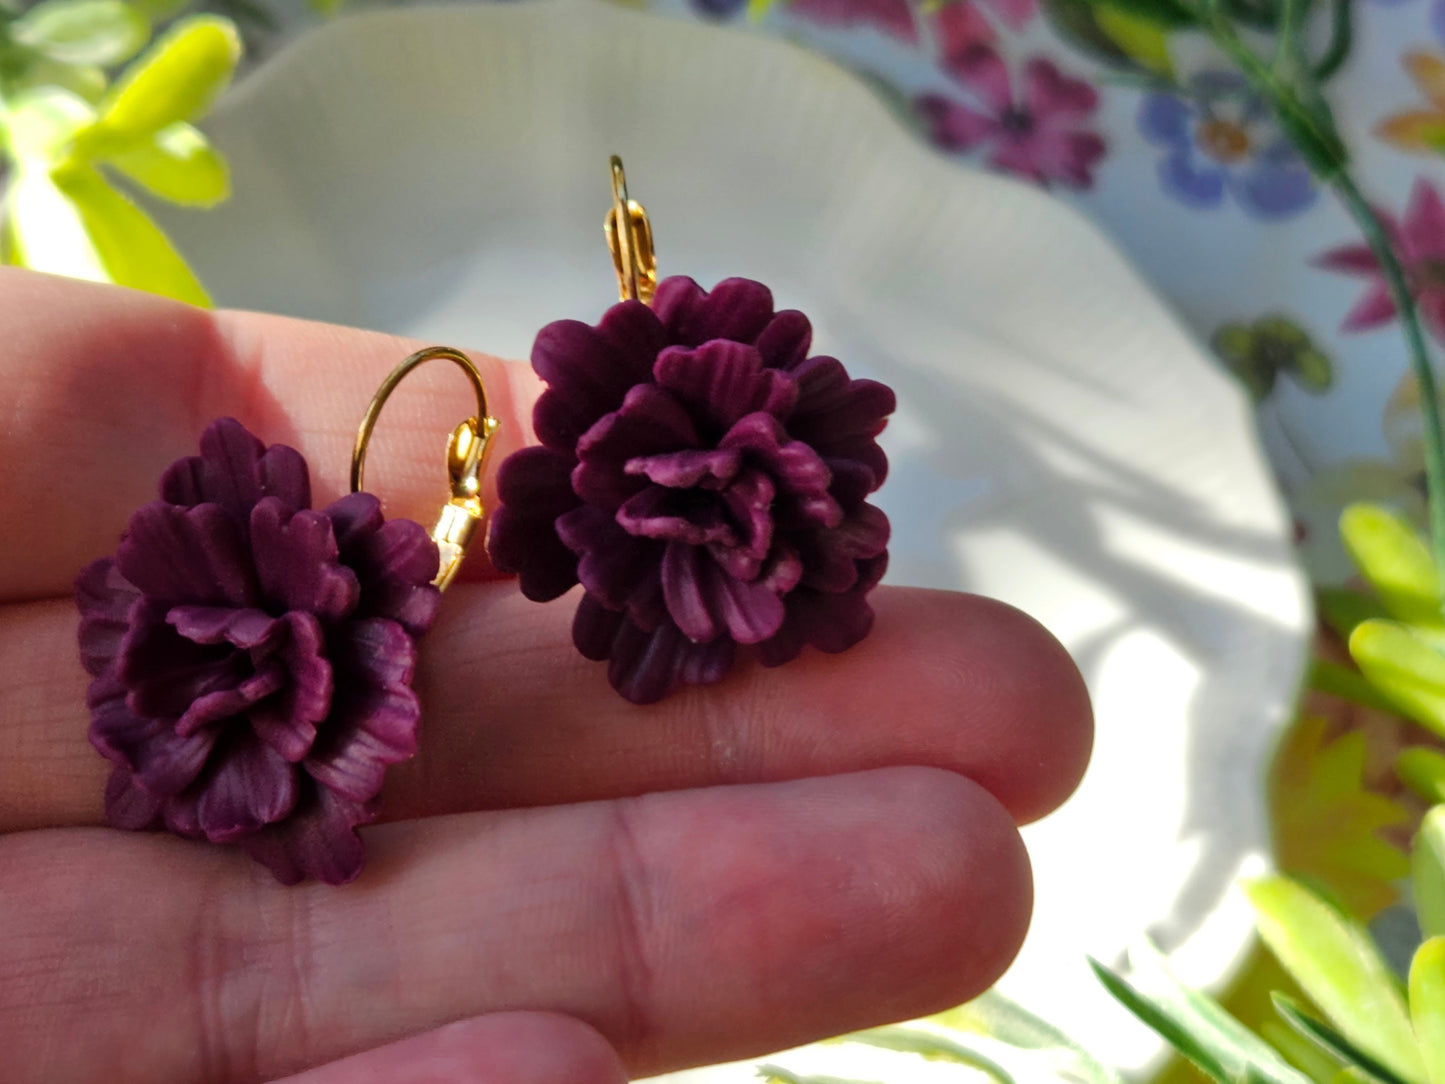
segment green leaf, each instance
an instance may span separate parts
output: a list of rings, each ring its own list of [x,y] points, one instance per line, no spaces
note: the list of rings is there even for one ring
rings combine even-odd
[[[1357,1047],[1335,1029],[1304,1012],[1297,1002],[1285,995],[1276,993],[1273,998],[1276,1010],[1297,1032],[1314,1042],[1320,1048],[1351,1067],[1359,1068],[1386,1084],[1410,1084],[1371,1056]]]
[[[1346,548],[1363,575],[1379,595],[1389,613],[1400,621],[1439,625],[1442,620],[1442,599],[1440,579],[1428,547],[1408,522],[1388,509],[1373,504],[1355,504],[1345,509],[1340,518],[1340,532]]]
[[[1427,813],[1414,840],[1412,851],[1412,882],[1418,919],[1422,932],[1428,937],[1445,936],[1445,806],[1436,806]]]
[[[982,1071],[1000,1084],[1016,1084],[1015,1078],[994,1059],[964,1042],[953,1040],[921,1029],[893,1026],[847,1034],[846,1040],[884,1049],[916,1054],[928,1060],[950,1062]]]
[[[1173,65],[1168,49],[1168,34],[1159,23],[1143,18],[1125,8],[1106,3],[1095,5],[1095,20],[1100,30],[1120,46],[1123,52],[1147,69],[1166,77],[1172,77]]]
[[[1432,804],[1445,802],[1445,755],[1431,748],[1421,746],[1408,748],[1400,753],[1395,762],[1395,769],[1400,778],[1409,788]]]
[[[927,1018],[931,1022],[952,1030],[982,1034],[1020,1050],[1048,1050],[1060,1061],[1059,1073],[1087,1084],[1122,1084],[1122,1078],[1062,1031],[995,990],[989,990],[973,1001]]]
[[[1388,617],[1388,613],[1377,599],[1356,589],[1321,586],[1315,589],[1316,609],[1320,617],[1341,637],[1348,638],[1356,625],[1371,618]]]
[[[1416,1084],[1424,1083],[1424,1069],[1414,1044],[1405,1002],[1395,979],[1365,929],[1299,883],[1277,875],[1248,884],[1246,892],[1255,909],[1259,933],[1276,958],[1333,1023],[1349,1040],[1400,1076]]]
[[[1151,980],[1153,988],[1148,994],[1090,958],[1089,962],[1099,980],[1115,998],[1218,1084],[1236,1084],[1252,1071],[1250,1078],[1264,1084],[1310,1084],[1307,1078],[1288,1064],[1275,1050],[1241,1024],[1212,999],[1181,984],[1164,966],[1161,955],[1151,948],[1136,954],[1142,979]]]
[[[1428,1068],[1430,1084],[1445,1084],[1445,937],[1432,937],[1417,949],[1410,971],[1409,984],[1411,1013],[1415,1035],[1421,1055]]]
[[[177,15],[191,4],[194,0],[130,0],[131,4],[141,15],[154,24],[168,20]]]
[[[1354,629],[1348,641],[1350,654],[1367,679],[1395,705],[1396,710],[1441,735],[1445,735],[1445,655],[1414,627],[1391,621],[1375,619],[1363,622]]]
[[[95,115],[89,104],[77,95],[65,89],[51,86],[20,91],[11,98],[4,125],[0,127],[7,137],[10,154],[27,168],[31,165],[47,167],[59,157],[75,133],[91,123]]]
[[[198,130],[187,124],[176,124],[159,132],[151,142],[110,157],[108,163],[152,194],[174,203],[192,206],[211,206],[227,198],[230,190],[228,169],[225,161]]]
[[[150,25],[144,17],[122,0],[44,0],[10,25],[13,39],[61,63],[106,66],[120,63],[135,55],[150,37]]]
[[[1306,684],[1309,689],[1333,695],[1360,705],[1392,714],[1396,712],[1395,705],[1364,678],[1361,672],[1356,669],[1315,657],[1310,663],[1306,680]]]
[[[54,173],[53,179],[57,188],[74,204],[104,268],[113,282],[174,298],[194,305],[210,306],[210,299],[193,274],[162,232],[138,207],[108,185],[98,172],[86,166],[74,166]]]
[[[107,87],[107,80],[104,71],[97,66],[62,63],[38,53],[31,53],[21,72],[16,75],[12,84],[15,90],[35,88],[59,87],[76,95],[92,105],[100,101]]]
[[[1191,11],[1177,0],[1087,0],[1093,6],[1114,8],[1138,19],[1166,29],[1173,29],[1196,25],[1197,20]]]
[[[796,1074],[784,1067],[772,1064],[762,1064],[757,1067],[757,1075],[764,1084],[871,1084],[867,1082],[828,1076],[802,1075]]]
[[[241,40],[231,21],[213,16],[194,16],[181,21],[127,71],[102,104],[100,120],[77,139],[77,156],[85,158],[97,158],[124,152],[175,124],[189,121],[203,115],[230,80],[242,51]]]

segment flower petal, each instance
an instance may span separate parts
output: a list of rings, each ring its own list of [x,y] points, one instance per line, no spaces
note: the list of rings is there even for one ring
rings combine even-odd
[[[1197,108],[1187,100],[1178,95],[1156,93],[1145,96],[1141,104],[1138,122],[1140,132],[1150,142],[1184,149],[1192,141],[1192,124],[1197,115]]]
[[[859,581],[861,564],[882,554],[889,542],[890,526],[887,516],[875,506],[864,502],[838,528],[795,536],[794,541],[800,550],[805,571],[801,581],[804,587],[834,593],[850,590]]]
[[[574,644],[583,657],[595,661],[604,661],[609,658],[613,642],[626,618],[622,611],[606,608],[591,592],[585,592],[575,612],[572,625],[572,633]]]
[[[382,617],[400,622],[414,636],[423,635],[434,619],[441,595],[432,584],[439,567],[439,552],[427,529],[406,518],[383,522],[376,497],[365,493],[352,493],[331,504],[324,513],[332,522],[341,564],[355,572],[360,589],[355,617]]]
[[[1000,127],[995,119],[959,104],[941,94],[923,94],[914,101],[915,112],[929,124],[929,140],[942,150],[953,152],[967,152],[979,144],[997,135]]]
[[[117,570],[111,558],[103,558],[88,565],[77,578],[74,587],[74,594],[81,617],[78,634],[81,661],[88,675],[97,676],[113,663],[129,625],[129,613],[133,604],[142,596]]]
[[[1383,140],[1403,150],[1413,152],[1434,153],[1445,150],[1445,110],[1435,111],[1407,111],[1387,117],[1377,125],[1375,132]]]
[[[1025,100],[1027,112],[1034,118],[1036,124],[1042,124],[1052,119],[1065,118],[1072,120],[1081,120],[1092,114],[1098,107],[1098,92],[1084,80],[1063,74],[1053,62],[1043,57],[1035,57],[1028,61],[1025,70]]]
[[[794,372],[800,391],[798,406],[786,425],[790,436],[809,445],[824,457],[835,456],[855,459],[872,471],[877,484],[881,485],[887,474],[887,458],[874,439],[886,426],[888,416],[896,408],[896,397],[890,388],[873,380],[851,380],[842,365],[835,359],[823,355],[809,359]]]
[[[243,529],[219,504],[207,503],[188,509],[156,500],[136,511],[115,555],[115,566],[126,579],[150,599],[177,603],[249,606],[255,602],[257,591]]]
[[[1445,202],[1434,185],[1421,176],[1414,183],[1405,216],[1402,234],[1403,246],[1412,262],[1426,260],[1445,260]]]
[[[742,456],[739,450],[731,448],[712,449],[686,449],[657,455],[641,456],[627,460],[623,469],[626,474],[644,477],[657,485],[677,489],[690,489],[696,487],[719,491],[736,476],[741,466]],[[775,422],[771,415],[760,415]]]
[[[782,370],[789,371],[804,360],[811,345],[812,333],[811,324],[804,314],[796,310],[783,310],[776,313],[757,339],[755,346],[765,366]]]
[[[182,636],[165,621],[171,607],[146,599],[135,606],[131,626],[122,641],[114,671],[126,688],[128,707],[140,717],[178,719],[197,700],[214,693],[233,690],[254,674],[249,656],[228,644],[199,644]]]
[[[1012,92],[1007,67],[1002,57],[991,46],[979,44],[960,53],[944,56],[945,71],[965,87],[972,91],[996,118],[1013,107]]]
[[[101,678],[93,682],[87,698],[91,713],[89,737],[93,746],[114,763],[127,766],[147,790],[162,798],[177,794],[191,784],[201,772],[216,740],[215,728],[206,728],[186,737],[176,734],[168,720],[137,716],[127,705],[124,687],[117,681]]]
[[[570,488],[581,500],[613,512],[627,499],[645,487],[645,481],[626,472],[625,463],[639,457],[696,447],[700,441],[693,418],[673,394],[651,384],[634,387],[626,396],[619,410],[605,415],[578,440],[576,452],[579,461],[570,476]]]
[[[188,704],[173,726],[176,734],[182,737],[188,737],[200,729],[230,718],[281,690],[286,684],[286,671],[275,661],[264,664],[229,688],[222,688],[198,696]]]
[[[788,7],[790,14],[827,26],[851,27],[860,25],[872,27],[908,44],[915,44],[919,38],[909,0],[790,0]]]
[[[420,705],[410,685],[416,658],[415,640],[398,624],[386,620],[371,619],[349,623],[331,658],[337,675],[332,712],[303,766],[323,787],[352,802],[366,802],[379,793],[387,766],[405,760],[416,752]]]
[[[376,812],[368,806],[341,798],[324,787],[309,784],[305,787],[291,816],[239,840],[239,845],[254,859],[267,867],[282,884],[293,885],[309,877],[331,885],[347,884],[359,875],[365,863],[364,847],[355,829],[373,819]]]
[[[285,633],[285,627],[280,621],[264,611],[252,608],[242,608],[180,605],[169,608],[164,619],[179,635],[196,644],[211,645],[226,643],[246,649],[265,647]]]
[[[306,510],[293,513],[281,500],[268,496],[257,503],[251,513],[251,539],[257,576],[263,596],[273,606],[285,611],[298,610],[314,613],[326,620],[338,620],[352,613],[359,599],[360,587],[356,574],[338,563],[339,552],[329,517],[321,512]]]
[[[662,585],[669,613],[683,634],[696,643],[706,643],[725,633],[738,643],[755,643],[774,635],[783,619],[785,607],[776,593],[764,585],[742,582],[722,569],[705,549],[681,542],[669,542],[662,563]]]
[[[796,511],[808,520],[833,527],[842,519],[842,510],[829,492],[831,472],[815,448],[805,441],[788,439],[788,434],[775,418],[765,413],[755,413],[740,419],[722,439],[719,447],[746,453],[746,463],[763,468],[774,481],[777,491],[795,498]],[[774,492],[771,486],[767,497],[771,501]],[[851,434],[834,434],[846,438]]]
[[[681,682],[708,683],[720,680],[731,666],[735,651],[734,641],[723,637],[706,644],[692,644],[671,622],[664,622],[651,632],[645,632],[630,621],[623,620],[610,647],[608,680],[617,692],[633,703],[644,704],[661,700]]]
[[[496,478],[501,506],[493,512],[487,544],[489,557],[499,571],[519,574],[521,594],[534,601],[547,601],[559,596],[576,584],[577,557],[558,539],[554,525],[556,518],[580,504],[570,484],[570,474],[577,461],[572,455],[544,447],[530,447],[514,453],[503,462]]]
[[[1418,51],[1406,54],[1403,59],[1405,68],[1420,89],[1432,103],[1445,111],[1445,61],[1432,54]]]
[[[257,704],[248,712],[251,727],[258,736],[289,762],[299,762],[312,748],[318,729],[332,711],[334,684],[333,668],[325,655],[326,643],[320,623],[314,615],[301,611],[291,611],[280,621],[288,633],[277,655],[267,662],[284,671],[285,681],[280,694]]]
[[[638,537],[669,541],[676,540],[695,546],[715,542],[729,544],[736,543],[737,537],[730,520],[724,513],[723,500],[715,494],[707,495],[694,491],[671,489],[664,486],[651,485],[625,502],[615,515],[615,522],[630,534]]]
[[[660,599],[653,594],[661,589],[658,570],[664,546],[655,540],[631,535],[603,510],[584,506],[558,520],[558,536],[581,557],[577,569],[580,582],[604,604],[616,610],[628,610],[643,627],[653,627]]]
[[[1368,277],[1375,277],[1381,274],[1378,261],[1371,249],[1366,244],[1353,244],[1336,247],[1315,258],[1312,262],[1314,266],[1327,270]]]
[[[220,504],[241,526],[248,522],[251,508],[263,497],[276,496],[294,511],[310,507],[309,471],[299,452],[283,444],[268,448],[233,417],[213,421],[200,438],[201,455],[176,461],[161,478],[161,496],[166,502],[189,507],[204,503]]]
[[[760,411],[785,419],[798,400],[798,387],[793,379],[778,370],[764,368],[759,354],[753,347],[726,340],[712,340],[695,349],[669,348],[661,353],[654,365],[653,374],[658,384],[674,393],[689,409],[696,420],[721,434],[745,415]]]
[[[1210,207],[1218,205],[1222,201],[1225,185],[1223,168],[1212,164],[1196,165],[1192,151],[1187,148],[1180,148],[1166,155],[1159,163],[1158,170],[1161,183],[1165,191],[1187,204],[1196,207]]]
[[[543,444],[561,450],[570,450],[578,438],[602,416],[617,409],[628,389],[649,379],[651,361],[663,343],[662,330],[654,315],[638,302],[623,302],[606,313],[602,326],[596,329],[580,321],[564,320],[547,325],[538,334],[532,350],[532,366],[548,386],[534,408],[534,428]]]
[[[1396,306],[1382,279],[1371,285],[1363,296],[1349,312],[1341,326],[1342,331],[1349,332],[1363,331],[1384,325],[1396,317]]]
[[[1286,218],[1307,209],[1315,202],[1318,192],[1313,176],[1307,166],[1297,158],[1284,163],[1267,161],[1262,158],[1252,168],[1231,174],[1227,182],[1236,200],[1245,211],[1258,218],[1272,220]]]
[[[666,329],[670,344],[694,348],[717,338],[742,343],[754,343],[768,327],[773,317],[773,300],[770,290],[761,283],[741,278],[732,278],[721,281],[709,292],[704,292],[691,278],[676,276],[663,280],[657,287],[652,306]]]
[[[233,738],[218,750],[216,769],[205,781],[197,802],[197,817],[200,828],[211,842],[229,842],[256,832],[266,825],[283,820],[295,807],[298,795],[296,767],[254,736],[247,734]]]

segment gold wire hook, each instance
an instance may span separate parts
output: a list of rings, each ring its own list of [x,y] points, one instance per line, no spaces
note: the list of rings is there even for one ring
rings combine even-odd
[[[648,304],[652,301],[657,281],[652,231],[647,213],[641,204],[629,198],[623,164],[619,156],[613,155],[610,160],[613,195],[613,206],[606,218],[604,229],[618,279],[620,299],[624,301],[636,299]]]
[[[357,434],[351,464],[351,490],[358,493],[363,487],[365,459],[374,428],[382,408],[399,383],[413,370],[427,361],[440,358],[452,361],[468,376],[476,396],[477,414],[460,423],[449,436],[446,456],[451,496],[443,508],[431,536],[440,550],[440,569],[432,584],[444,590],[456,575],[469,543],[482,522],[483,510],[480,498],[481,480],[493,438],[501,423],[489,415],[485,388],[481,375],[471,360],[460,351],[446,347],[430,347],[414,353],[399,364],[385,379],[371,400]]]

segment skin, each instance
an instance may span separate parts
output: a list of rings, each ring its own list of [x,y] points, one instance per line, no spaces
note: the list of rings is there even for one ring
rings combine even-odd
[[[104,762],[90,747],[70,585],[83,564],[111,552],[133,509],[153,497],[158,476],[216,416],[233,415],[268,442],[292,443],[310,462],[317,506],[345,493],[353,433],[374,387],[417,344],[378,334],[243,313],[205,313],[150,296],[0,269],[0,464],[0,922],[0,1048],[13,1081],[372,1083],[608,1084],[677,1067],[747,1056],[956,1004],[989,986],[1022,943],[1032,902],[1029,866],[1015,827],[1058,806],[1081,778],[1093,736],[1087,695],[1069,656],[1035,621],[998,602],[949,592],[878,588],[874,634],[843,657],[810,653],[778,671],[743,663],[723,683],[638,709],[609,690],[602,667],[576,656],[568,634],[573,598],[538,607],[488,568],[479,545],[421,650],[422,752],[389,774],[382,823],[364,830],[370,864],[353,885],[283,887],[238,851],[103,827]],[[393,514],[430,523],[443,496],[443,438],[472,407],[463,377],[439,363],[409,379],[384,412],[366,478]],[[475,355],[504,428],[497,457],[524,443],[536,382],[526,366]]]

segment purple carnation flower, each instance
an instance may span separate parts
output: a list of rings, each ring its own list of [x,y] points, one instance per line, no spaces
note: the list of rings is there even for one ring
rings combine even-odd
[[[115,765],[106,792],[107,820],[125,829],[165,828],[184,837],[238,844],[288,885],[310,876],[336,885],[360,873],[365,853],[354,828],[373,819],[386,767],[414,754],[420,709],[411,684],[417,639],[432,622],[438,602],[438,550],[423,527],[406,519],[384,522],[376,497],[363,493],[347,495],[322,511],[311,511],[308,467],[298,451],[283,445],[267,448],[233,418],[214,422],[200,438],[201,456],[180,459],[162,475],[159,499],[135,512],[114,556],[90,564],[76,581],[82,663],[93,678],[88,695],[91,743]]]
[[[652,307],[631,300],[611,307],[596,327],[570,320],[550,324],[537,335],[531,362],[548,387],[536,404],[533,421],[541,444],[512,454],[498,472],[499,498],[488,545],[496,568],[519,574],[522,593],[537,602],[556,598],[580,581],[587,590],[574,616],[573,640],[586,658],[610,661],[609,678],[616,691],[636,703],[654,702],[682,683],[717,682],[732,665],[737,644],[754,644],[765,666],[790,661],[806,643],[829,653],[845,650],[868,634],[874,615],[865,597],[884,574],[889,527],[885,514],[863,499],[883,482],[888,462],[876,441],[896,403],[891,389],[872,380],[852,380],[837,359],[808,355],[812,327],[799,311],[774,312],[770,290],[757,282],[729,278],[708,294],[689,278],[674,277],[659,284]]]

